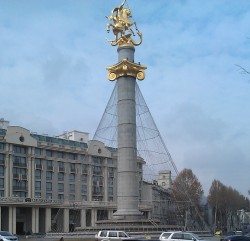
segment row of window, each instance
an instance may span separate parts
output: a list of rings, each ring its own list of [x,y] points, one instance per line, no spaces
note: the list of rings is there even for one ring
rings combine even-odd
[[[70,140],[66,139],[59,138],[46,136],[39,135],[35,134],[31,134],[32,137],[39,141],[40,141],[46,142],[53,143],[61,145],[67,145],[75,147],[87,148],[88,147],[87,143],[75,141]]]
[[[46,155],[48,157],[53,157],[66,159],[73,160],[85,160],[85,154],[68,153],[66,152],[59,151],[47,150],[40,148],[35,148],[35,155],[39,156],[43,156]]]

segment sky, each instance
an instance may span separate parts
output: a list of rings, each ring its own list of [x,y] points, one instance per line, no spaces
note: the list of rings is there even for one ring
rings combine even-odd
[[[211,0],[207,1],[189,0],[128,0],[125,6],[130,8],[139,29],[143,35],[143,43],[136,47],[135,60],[148,67],[145,80],[138,83],[141,91],[164,141],[179,171],[185,168],[191,169],[201,183],[207,196],[213,179],[221,181],[225,186],[230,186],[247,197],[250,186],[250,76],[241,72],[239,66],[250,71],[250,0]],[[104,17],[110,15],[112,9],[121,4],[122,0],[45,0],[41,1],[29,0],[0,0],[0,117],[10,121],[10,125],[23,127],[40,134],[57,135],[67,131],[77,130],[87,132],[93,137],[114,87],[114,82],[108,81],[106,68],[118,62],[117,49],[106,41],[113,38],[113,34],[105,32],[108,20]]]

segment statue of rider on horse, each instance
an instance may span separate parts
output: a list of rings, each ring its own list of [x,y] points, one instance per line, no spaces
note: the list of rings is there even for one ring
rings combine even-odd
[[[137,27],[136,22],[132,21],[129,19],[133,17],[129,8],[124,8],[124,3],[125,5],[126,0],[124,0],[122,4],[118,7],[115,7],[112,11],[110,16],[108,18],[106,15],[106,18],[114,22],[112,23],[108,23],[107,26],[107,30],[108,34],[110,31],[110,27],[112,27],[115,38],[114,40],[109,40],[110,44],[114,46],[118,45],[127,44],[140,45],[142,41],[142,35],[138,28]],[[135,34],[131,27],[134,26],[138,35],[140,39],[139,42],[135,42],[131,37],[131,35],[135,36]]]

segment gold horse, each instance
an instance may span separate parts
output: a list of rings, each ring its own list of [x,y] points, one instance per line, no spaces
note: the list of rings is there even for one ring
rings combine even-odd
[[[110,32],[110,27],[114,28],[113,29],[113,32],[115,36],[115,39],[110,42],[116,42],[121,38],[125,37],[126,38],[131,36],[132,33],[134,37],[135,35],[135,34],[131,27],[133,24],[138,32],[138,30],[136,24],[137,23],[133,21],[133,22],[129,20],[132,16],[131,12],[129,8],[123,8],[124,4],[125,4],[126,0],[124,0],[121,6],[117,7],[112,10],[112,12],[111,16],[107,17],[107,16],[105,17],[114,22],[112,23],[108,23],[107,26],[107,32]],[[126,34],[126,30],[130,32],[130,34]],[[120,37],[119,35],[120,33]]]

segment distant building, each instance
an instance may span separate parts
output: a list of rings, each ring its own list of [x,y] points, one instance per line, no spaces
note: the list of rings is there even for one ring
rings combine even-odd
[[[7,230],[19,234],[27,232],[46,232],[53,231],[68,232],[77,227],[83,228],[97,225],[96,221],[100,220],[111,219],[113,214],[117,207],[116,200],[117,166],[117,149],[105,147],[103,143],[93,140],[88,140],[88,133],[76,131],[68,132],[55,137],[33,133],[26,129],[18,126],[9,126],[9,122],[1,119],[0,124],[0,210],[1,218],[0,224],[1,230]],[[160,174],[159,185],[151,184],[142,181],[143,159],[138,157],[137,163],[138,179],[139,183],[140,209],[146,217],[163,219],[161,214],[164,209],[162,200],[168,200],[169,192],[166,188],[170,183],[171,176]]]

